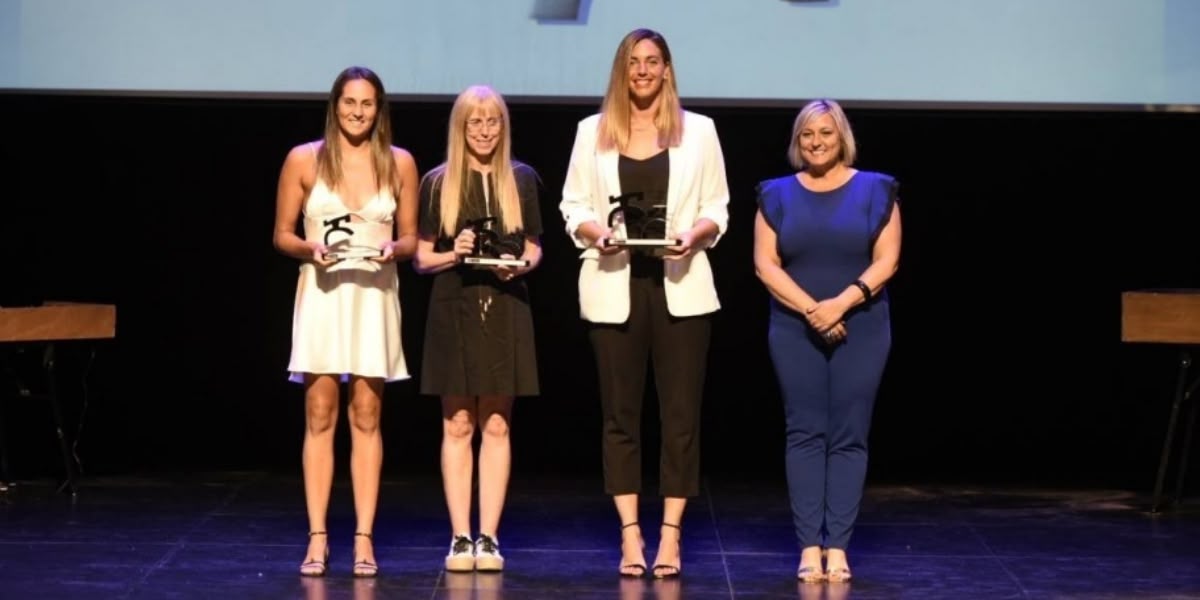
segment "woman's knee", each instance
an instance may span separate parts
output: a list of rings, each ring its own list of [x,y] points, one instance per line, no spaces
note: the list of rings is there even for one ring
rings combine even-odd
[[[484,435],[491,437],[507,437],[509,434],[509,424],[507,419],[502,415],[498,413],[493,413],[488,416],[485,422],[483,429]]]
[[[306,426],[311,433],[324,433],[333,429],[337,419],[337,399],[323,396],[313,396],[306,399]]]
[[[378,399],[356,399],[351,403],[350,418],[351,426],[360,433],[373,433],[378,430],[380,421],[381,405]]]
[[[455,440],[469,440],[474,432],[474,421],[470,413],[466,410],[458,410],[451,416],[443,420],[445,437]]]

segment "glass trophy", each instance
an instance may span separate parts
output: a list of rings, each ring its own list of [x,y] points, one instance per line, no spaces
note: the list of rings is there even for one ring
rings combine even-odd
[[[326,259],[331,260],[340,261],[352,259],[364,259],[382,256],[383,253],[381,249],[362,246],[357,246],[345,244],[330,248],[329,252],[324,255]]]
[[[616,204],[608,215],[608,227],[615,232],[620,232],[620,225],[624,224],[624,234],[604,240],[606,246],[616,246],[639,250],[655,256],[667,255],[673,253],[667,248],[681,244],[680,240],[667,238],[667,217],[665,204],[658,204],[647,200],[642,192],[629,192],[610,198],[610,204]]]
[[[381,246],[391,238],[391,224],[360,221],[352,221],[352,216],[347,214],[320,221],[320,226],[323,231],[322,240],[327,250],[323,258],[338,262],[357,259],[366,259],[383,256]]]
[[[502,258],[503,255],[520,256],[524,251],[524,242],[523,237],[513,236],[506,236],[492,228],[497,221],[497,217],[492,216],[467,220],[467,226],[475,233],[475,241],[472,254],[462,257],[462,263],[479,268],[486,268],[498,266],[515,267],[525,267],[531,263],[527,260],[516,258]]]

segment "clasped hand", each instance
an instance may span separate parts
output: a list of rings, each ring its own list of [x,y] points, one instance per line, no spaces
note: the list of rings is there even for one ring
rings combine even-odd
[[[848,309],[835,299],[821,300],[805,311],[804,316],[811,327],[820,334],[827,342],[832,343],[845,339],[847,332],[843,318]]]

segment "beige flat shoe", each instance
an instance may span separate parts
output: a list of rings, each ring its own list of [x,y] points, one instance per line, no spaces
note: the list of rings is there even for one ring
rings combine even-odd
[[[847,567],[841,567],[828,569],[825,574],[825,579],[831,583],[839,583],[851,581],[852,575],[850,569]]]
[[[805,583],[819,583],[825,580],[826,576],[819,565],[803,565],[798,568],[797,575],[797,579]]]

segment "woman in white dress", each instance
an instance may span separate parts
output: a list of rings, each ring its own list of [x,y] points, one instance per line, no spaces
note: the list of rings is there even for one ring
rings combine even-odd
[[[306,426],[302,457],[309,528],[308,550],[299,570],[306,576],[324,576],[329,555],[326,519],[334,469],[334,432],[338,416],[340,384],[349,386],[348,415],[352,440],[351,473],[357,523],[354,538],[354,576],[375,576],[378,570],[371,537],[377,505],[382,459],[382,442],[379,426],[384,382],[409,378],[401,344],[401,328],[396,262],[411,257],[416,247],[418,172],[410,152],[391,145],[390,117],[384,86],[373,71],[358,66],[347,68],[336,78],[329,95],[323,139],[295,146],[284,161],[278,184],[274,244],[279,253],[301,260],[294,310],[290,379],[305,386]],[[297,234],[297,222],[303,217],[303,237]]]

